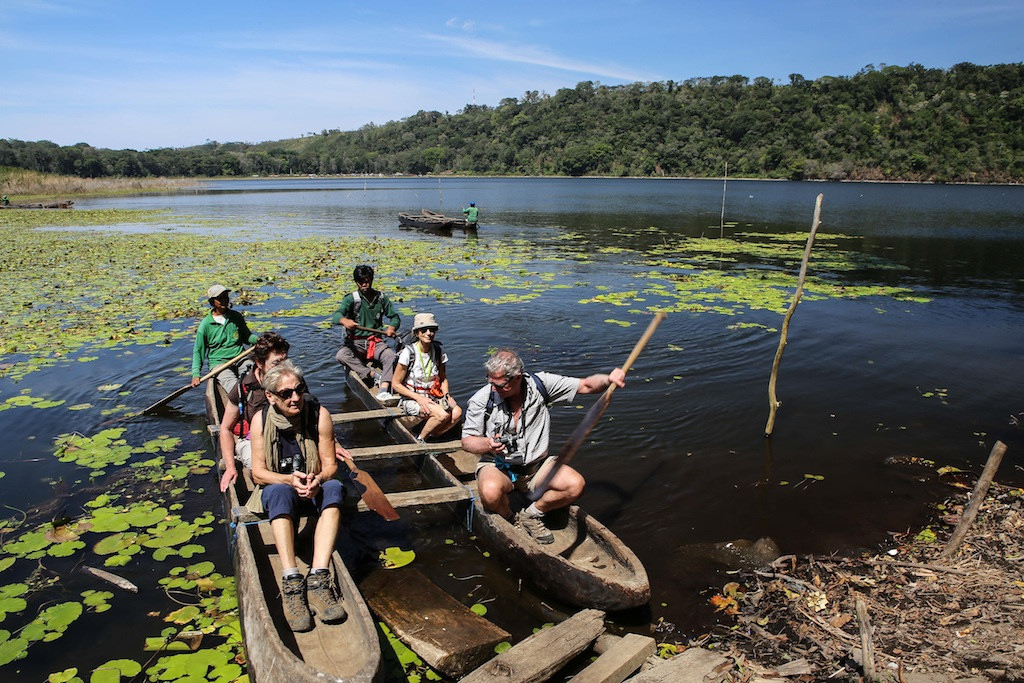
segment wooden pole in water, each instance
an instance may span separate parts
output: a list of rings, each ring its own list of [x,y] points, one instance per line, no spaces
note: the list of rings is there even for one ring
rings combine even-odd
[[[823,194],[819,194],[816,199],[815,208],[810,232],[804,254],[797,286],[793,299],[785,316],[781,329],[779,345],[773,362],[768,389],[770,413],[765,429],[765,437],[771,436],[773,429],[777,410],[781,403],[776,396],[776,387],[778,370],[786,343],[789,324],[802,295],[810,255],[816,233],[819,226]]]
[[[985,467],[972,492],[969,503],[946,546],[939,556],[939,561],[944,561],[950,559],[965,539],[968,531],[977,516],[980,507],[993,480],[1007,448],[1003,442],[997,441],[991,451]]]
[[[723,193],[720,226],[720,237],[724,237],[724,216],[726,201],[726,193],[728,170],[728,163],[726,160],[725,167],[725,174],[723,178]]]

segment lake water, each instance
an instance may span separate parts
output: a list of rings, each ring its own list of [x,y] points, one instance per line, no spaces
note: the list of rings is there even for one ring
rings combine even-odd
[[[919,301],[877,297],[804,299],[793,318],[777,384],[781,406],[772,438],[764,438],[768,378],[778,341],[779,311],[744,309],[741,316],[681,310],[667,317],[574,463],[589,481],[582,505],[616,532],[646,564],[653,590],[650,607],[613,616],[623,628],[646,633],[660,619],[675,625],[680,637],[698,635],[716,621],[707,599],[731,578],[706,550],[707,544],[770,536],[784,553],[822,553],[884,548],[892,536],[928,522],[933,504],[952,491],[933,469],[893,463],[892,457],[915,456],[977,474],[997,438],[1010,446],[996,480],[1019,485],[1024,479],[1021,378],[1024,355],[1024,187],[729,181],[723,230],[720,226],[723,187],[720,181],[604,179],[300,179],[211,181],[202,192],[76,201],[76,208],[161,208],[182,219],[168,230],[208,232],[212,239],[294,236],[399,238],[443,247],[453,240],[474,240],[476,252],[494,259],[507,244],[527,242],[558,284],[534,299],[492,305],[471,289],[457,301],[409,301],[401,305],[437,313],[455,394],[463,405],[483,381],[482,363],[493,346],[521,349],[530,368],[582,376],[622,364],[647,322],[643,309],[658,299],[656,263],[682,237],[759,239],[808,231],[817,193],[824,194],[821,234],[841,234],[843,248],[888,264],[827,273],[834,285],[904,287]],[[341,543],[357,574],[373,563],[376,550],[393,544],[416,548],[417,566],[468,604],[488,596],[488,616],[520,638],[558,609],[557,601],[517,600],[517,580],[480,549],[449,515],[410,515],[391,527],[364,517],[348,526]],[[96,410],[70,414],[55,425],[49,410],[0,412],[0,425],[13,447],[0,456],[3,503],[22,510],[52,498],[56,478],[73,491],[88,485],[86,471],[52,461],[53,438],[70,430],[95,433],[103,419]],[[128,357],[100,351],[98,361],[34,372],[17,385],[0,379],[3,397],[30,386],[34,396],[61,396],[71,404],[92,401],[97,385],[112,381],[134,387],[136,402],[147,406],[183,381],[173,369],[191,354],[191,342],[140,348]],[[155,636],[162,624],[123,604],[89,636],[73,630],[57,646],[35,645],[28,659],[6,667],[41,680],[49,672],[120,656],[140,659],[138,631]],[[341,335],[312,325],[320,320],[288,318],[280,326],[318,395],[331,410],[356,410],[334,357]],[[171,402],[172,408],[132,426],[139,438],[179,436],[185,449],[207,447],[199,391]],[[472,200],[482,209],[477,236],[431,234],[399,229],[396,213],[427,208],[456,214]],[[211,475],[194,477],[182,498],[187,510],[220,509]],[[338,430],[347,446],[386,442],[376,424]],[[554,408],[554,444],[566,439],[585,410]],[[370,468],[385,488],[410,481],[401,465]],[[229,572],[226,542],[212,533],[203,542],[218,567]],[[637,291],[628,306],[580,300],[626,290]],[[123,570],[144,584],[152,565],[141,561]],[[164,596],[150,585],[146,609],[168,609]],[[726,274],[750,259],[705,262]],[[782,266],[768,260],[752,264],[768,273]],[[84,654],[99,633],[102,653]],[[352,283],[336,283],[337,300]],[[117,230],[154,230],[149,226],[121,226]]]

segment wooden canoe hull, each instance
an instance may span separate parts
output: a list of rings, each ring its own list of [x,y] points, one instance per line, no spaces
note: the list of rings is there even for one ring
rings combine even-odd
[[[399,213],[399,222],[401,226],[430,230],[450,230],[454,228],[466,230],[476,229],[476,224],[471,225],[463,218],[455,218],[425,209],[417,214]]]
[[[342,624],[327,625],[317,621],[313,631],[294,634],[287,626],[281,605],[280,592],[281,565],[277,557],[269,522],[245,524],[236,519],[236,513],[246,501],[250,490],[247,477],[240,474],[237,481],[226,493],[226,508],[234,528],[233,562],[250,680],[257,682],[280,681],[318,683],[369,683],[379,679],[381,649],[375,622],[338,552],[333,552],[331,569],[349,616]],[[217,430],[225,396],[215,379],[207,384],[206,401],[208,421],[215,449],[219,450]]]
[[[549,515],[556,542],[547,546],[538,545],[523,531],[500,516],[485,511],[479,499],[474,497],[474,530],[491,550],[538,587],[566,604],[608,610],[622,610],[646,604],[650,598],[650,584],[645,568],[633,552],[605,526],[574,505],[563,511],[561,521],[557,512]],[[443,465],[435,455],[424,455],[421,466],[425,474],[436,481],[449,485],[460,485],[459,479]],[[349,373],[348,387],[369,409],[380,406],[375,396],[357,376]],[[383,425],[398,442],[412,443],[416,438],[403,419],[386,419]],[[475,481],[467,485],[475,490]]]

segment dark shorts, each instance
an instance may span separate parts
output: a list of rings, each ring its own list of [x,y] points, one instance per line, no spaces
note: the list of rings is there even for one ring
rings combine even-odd
[[[322,511],[330,507],[341,507],[345,497],[345,491],[342,483],[336,479],[331,479],[323,483],[321,489],[313,499],[304,499],[300,498],[293,487],[287,484],[273,484],[266,487],[262,490],[262,500],[265,512],[270,520],[283,516],[290,516],[296,523],[300,516]]]

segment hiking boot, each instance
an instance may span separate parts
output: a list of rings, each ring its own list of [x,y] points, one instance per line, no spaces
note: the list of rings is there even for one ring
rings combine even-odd
[[[547,527],[544,522],[542,517],[534,517],[529,515],[525,510],[521,510],[516,516],[515,521],[516,525],[523,529],[529,535],[539,544],[545,545],[550,544],[554,541],[554,535]]]
[[[306,593],[307,589],[306,580],[300,573],[283,578],[282,583],[282,600],[286,621],[293,632],[305,632],[313,629],[313,620],[308,606]]]
[[[342,621],[347,617],[347,613],[342,603],[336,594],[331,576],[329,571],[316,571],[310,573],[307,578],[309,601],[319,620],[324,623],[336,623]]]

